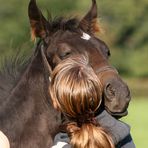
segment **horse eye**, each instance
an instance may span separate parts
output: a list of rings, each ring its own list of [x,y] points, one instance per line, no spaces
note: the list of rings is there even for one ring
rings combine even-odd
[[[65,51],[67,52],[60,53],[60,58],[63,59],[67,57],[71,54],[71,51]]]
[[[110,58],[111,54],[110,51],[108,50],[107,54]]]
[[[104,48],[103,51],[106,57],[109,58],[111,55],[110,50],[108,48]]]

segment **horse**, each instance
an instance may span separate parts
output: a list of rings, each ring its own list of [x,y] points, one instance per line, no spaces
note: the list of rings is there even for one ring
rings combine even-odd
[[[62,121],[61,113],[57,112],[53,107],[48,88],[50,84],[50,75],[55,67],[64,59],[66,59],[76,55],[85,55],[88,57],[90,65],[91,65],[101,82],[102,86],[102,96],[103,98],[102,107],[108,111],[112,116],[119,117],[125,116],[127,113],[127,108],[130,101],[130,92],[128,86],[120,77],[116,69],[109,64],[108,59],[110,55],[110,51],[107,45],[100,39],[95,36],[96,31],[100,29],[97,23],[97,7],[96,0],[92,0],[92,6],[86,15],[80,20],[73,18],[68,19],[60,17],[54,20],[47,20],[43,15],[41,11],[38,7],[35,0],[30,0],[28,11],[31,28],[32,39],[39,38],[39,40],[32,55],[24,62],[17,57],[14,62],[6,63],[4,70],[0,70],[0,128],[7,136],[10,142],[11,148],[48,148],[52,146],[54,137],[57,132]]]

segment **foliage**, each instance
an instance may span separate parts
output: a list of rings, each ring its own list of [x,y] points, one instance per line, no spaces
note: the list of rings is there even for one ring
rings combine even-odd
[[[129,0],[113,1],[105,0],[100,3],[102,3],[101,7],[101,11],[103,15],[105,20],[107,23],[110,30],[112,34],[111,36],[113,37],[113,43],[122,48],[138,48],[147,44],[146,41],[147,39],[148,41],[148,34],[147,27],[146,27],[148,24],[148,15],[148,1],[146,0],[139,0],[141,1],[135,0]]]
[[[148,77],[148,67],[145,65],[148,65],[148,41],[148,28],[147,30],[148,22],[148,0],[122,0],[118,1],[114,0],[97,0],[98,6],[98,10],[101,23],[105,31],[104,38],[107,43],[111,49],[112,56],[111,61],[119,70],[122,74],[127,75],[144,77]],[[0,37],[0,58],[4,55],[10,55],[23,45],[25,50],[24,44],[27,45],[26,50],[30,49],[33,45],[30,40],[30,33],[28,16],[27,11],[29,0],[19,1],[21,0],[11,0],[5,3],[1,0],[0,1]],[[62,0],[62,2],[59,0],[37,0],[37,2],[42,11],[48,18],[47,11],[52,12],[52,16],[57,16],[61,15],[68,16],[82,16],[87,12],[92,0],[74,0]]]
[[[112,56],[111,60],[112,62],[122,74],[126,75],[142,77],[148,77],[148,44],[148,28],[147,30],[148,22],[148,10],[148,1],[146,0],[126,0],[114,1],[104,0],[100,2],[101,14],[105,23],[106,24],[108,29],[106,33],[110,46],[112,49],[111,54],[112,52]]]
[[[132,49],[124,50],[122,49],[121,51],[120,49],[116,47],[111,47],[114,48],[111,52],[112,54],[111,59],[111,63],[117,68],[121,75],[132,77],[132,76],[137,77],[148,77],[148,51],[147,47],[141,47],[141,49],[139,50]]]

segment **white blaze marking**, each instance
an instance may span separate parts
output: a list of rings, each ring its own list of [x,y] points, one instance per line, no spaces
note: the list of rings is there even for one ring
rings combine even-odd
[[[84,32],[83,31],[83,35],[80,37],[85,40],[88,40],[92,37],[90,35]]]

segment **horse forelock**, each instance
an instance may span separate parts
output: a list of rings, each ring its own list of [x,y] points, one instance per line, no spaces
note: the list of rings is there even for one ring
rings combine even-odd
[[[76,18],[71,18],[67,19],[63,17],[55,17],[54,19],[50,19],[49,22],[51,25],[51,29],[53,32],[53,33],[59,30],[65,30],[63,31],[68,30],[73,31],[77,30],[79,22],[80,21]]]

